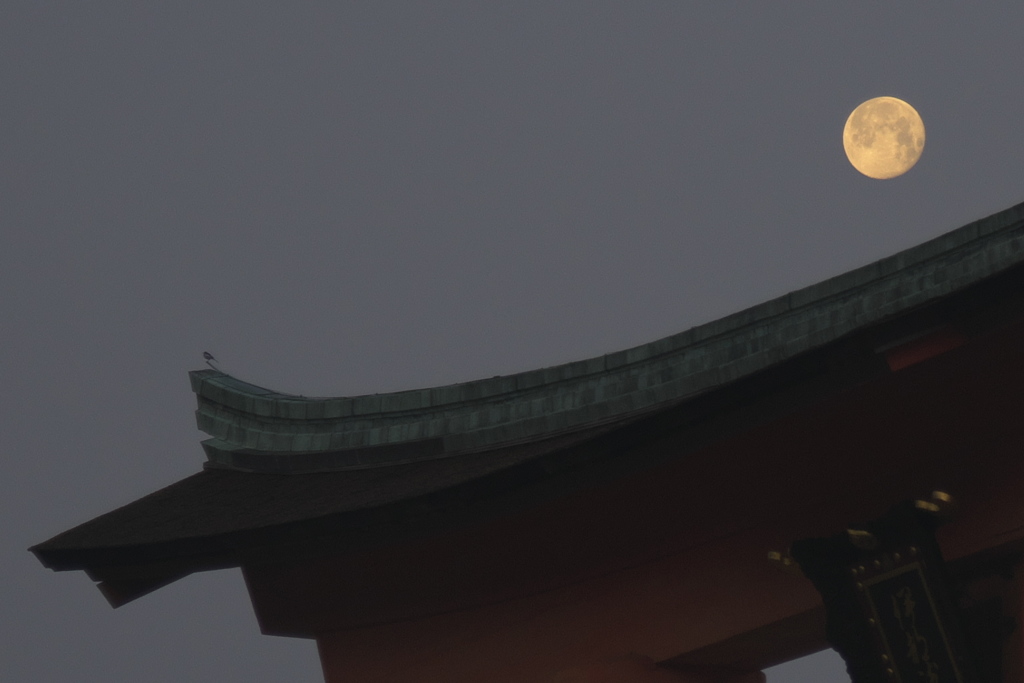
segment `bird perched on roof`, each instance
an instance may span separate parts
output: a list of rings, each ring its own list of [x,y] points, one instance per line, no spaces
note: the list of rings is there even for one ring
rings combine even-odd
[[[208,366],[215,370],[220,371],[220,369],[214,364],[218,362],[215,357],[210,353],[204,350],[203,357],[206,362]]]

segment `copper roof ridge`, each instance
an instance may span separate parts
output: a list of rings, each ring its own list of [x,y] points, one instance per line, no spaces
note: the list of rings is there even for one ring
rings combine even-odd
[[[478,451],[535,440],[624,419],[697,395],[823,345],[870,324],[907,311],[1024,262],[1024,202],[886,258],[716,320],[630,349],[546,368],[439,387],[351,397],[312,398],[270,391],[212,369],[189,373],[198,401],[197,419],[200,429],[215,437],[205,443],[212,464],[232,468],[230,453],[246,453],[258,469],[259,454],[280,458],[289,454],[366,453],[396,447],[397,461],[407,462],[415,444],[431,443],[450,454]],[[363,467],[395,464],[394,457],[367,460],[361,455],[348,465]],[[430,447],[424,457],[440,457],[436,447]],[[346,469],[343,456],[335,467]]]

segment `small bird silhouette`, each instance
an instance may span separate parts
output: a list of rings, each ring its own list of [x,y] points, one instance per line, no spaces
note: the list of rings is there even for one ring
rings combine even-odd
[[[220,371],[220,370],[215,364],[217,361],[215,357],[210,353],[204,350],[203,357],[209,367],[215,370]]]

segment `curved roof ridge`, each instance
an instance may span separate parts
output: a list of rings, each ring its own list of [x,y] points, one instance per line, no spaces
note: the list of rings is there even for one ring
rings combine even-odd
[[[315,471],[388,465],[431,457],[442,457],[548,438],[558,434],[625,419],[743,377],[990,276],[1024,261],[1024,207],[1023,203],[870,264],[685,331],[614,353],[534,370],[430,388],[347,397],[303,397],[265,389],[211,369],[189,373],[198,401],[198,426],[214,438],[203,443],[212,465],[253,470]]]

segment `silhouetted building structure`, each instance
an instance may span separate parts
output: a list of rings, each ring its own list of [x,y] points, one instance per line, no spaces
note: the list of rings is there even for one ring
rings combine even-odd
[[[308,398],[267,391],[211,369],[191,373],[208,462],[204,471],[33,547],[42,564],[56,570],[86,570],[115,607],[194,571],[241,566],[263,633],[316,638],[328,681],[507,682],[533,681],[758,680],[760,669],[826,647],[822,607],[814,585],[765,559],[800,538],[837,534],[857,520],[874,519],[899,501],[946,489],[959,501],[960,513],[937,534],[965,609],[985,603],[1000,617],[1019,615],[1018,560],[1024,533],[1024,203],[888,258],[708,324],[629,350],[536,371],[437,388],[349,398]],[[1019,630],[994,637],[998,673],[1007,683],[1021,681]]]

